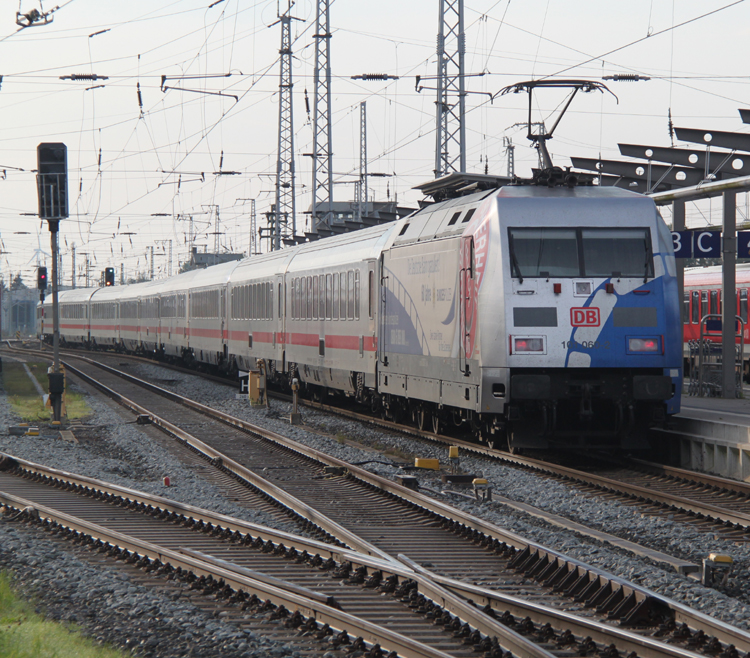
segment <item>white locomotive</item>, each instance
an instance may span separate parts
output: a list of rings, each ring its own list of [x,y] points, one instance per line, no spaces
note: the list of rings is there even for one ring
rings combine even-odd
[[[164,358],[209,364],[229,372],[252,368],[260,358],[276,381],[283,384],[296,376],[313,397],[341,392],[396,420],[409,413],[419,428],[466,424],[480,440],[493,444],[507,441],[511,448],[569,446],[643,447],[645,427],[679,411],[681,380],[681,335],[671,236],[650,198],[615,188],[509,185],[494,177],[453,174],[421,188],[439,200],[395,222],[148,283],[60,292],[60,333],[63,343],[154,353]],[[47,299],[40,314],[39,334],[51,340],[51,304]]]

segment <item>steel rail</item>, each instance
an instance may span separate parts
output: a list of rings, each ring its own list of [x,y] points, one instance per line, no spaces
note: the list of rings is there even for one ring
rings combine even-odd
[[[388,562],[307,539],[152,495],[41,465],[0,453],[29,473],[46,477],[53,481],[65,481],[80,487],[83,495],[93,491],[121,496],[124,500],[157,509],[180,513],[229,529],[267,538],[272,542],[313,554],[331,557],[338,563],[348,562],[357,567],[365,567],[370,575],[378,570],[385,576],[397,576],[401,581],[412,580],[418,583],[418,592],[488,636],[503,637],[502,644],[519,655],[541,655],[537,653],[528,654],[528,646],[519,644],[521,636],[481,611],[478,606],[490,606],[493,610],[508,611],[521,618],[528,617],[540,626],[549,623],[556,628],[567,628],[581,637],[589,636],[596,642],[608,645],[615,639],[620,650],[635,651],[640,657],[659,656],[674,658],[695,657],[693,653],[622,629],[460,581],[435,574],[418,565],[405,556],[398,555],[399,563]],[[334,604],[329,597],[191,549],[181,548],[176,552],[195,559],[328,605]],[[12,501],[17,508],[22,502],[38,510],[43,508],[34,502],[0,493],[0,501]],[[139,553],[138,541],[128,544],[118,541],[118,547]],[[87,531],[91,524],[82,522],[71,529]],[[475,606],[465,601],[472,600]]]
[[[696,483],[701,484],[750,496],[750,483],[737,480],[733,480],[714,475],[692,471],[677,467],[651,462],[644,460],[631,458],[631,463],[651,469],[660,471],[664,474],[671,477]]]
[[[439,575],[415,563],[406,556],[399,555],[399,560],[418,573],[482,607],[488,606],[494,611],[502,612],[510,611],[514,616],[524,618],[528,616],[538,625],[549,624],[556,628],[562,626],[574,627],[578,626],[596,642],[606,644],[616,639],[617,650],[634,652],[641,658],[656,656],[693,657],[695,653],[618,627],[614,627],[594,620],[586,620],[586,626],[580,625],[580,618],[567,612],[551,608],[464,582]]]
[[[296,586],[293,591],[275,585],[197,558],[122,534],[76,517],[10,494],[0,492],[0,501],[4,506],[22,511],[26,510],[49,523],[54,523],[140,557],[186,570],[200,576],[222,579],[235,591],[244,591],[270,601],[277,606],[282,605],[322,624],[361,637],[371,646],[377,644],[406,658],[452,658],[448,654],[332,607],[318,598],[303,596]],[[532,655],[545,658],[554,658],[551,653],[538,651],[534,653],[518,653],[519,656]],[[524,651],[534,650],[535,645],[524,639]]]
[[[415,505],[463,526],[503,542],[521,550],[526,561],[545,565],[546,570],[554,569],[565,573],[567,578],[575,576],[587,578],[591,582],[603,582],[614,591],[618,591],[625,600],[635,598],[640,605],[649,600],[658,605],[666,605],[678,621],[683,621],[695,628],[700,628],[723,641],[750,649],[750,635],[634,584],[628,581],[566,556],[554,550],[532,542],[472,515],[467,514],[382,477],[277,434],[210,408],[110,367],[92,361],[84,357],[77,357],[174,400],[203,413],[267,439],[324,463],[345,469],[353,476],[377,488],[402,498]],[[542,469],[549,468],[550,464],[511,456],[511,460],[523,464],[539,465]],[[386,554],[386,560],[394,560],[392,556]]]
[[[342,526],[272,483],[261,477],[165,419],[154,414],[147,409],[110,388],[68,363],[64,362],[66,369],[101,390],[121,404],[141,415],[148,416],[152,423],[212,460],[214,464],[221,467],[266,493],[299,515],[321,528],[333,537],[356,550],[388,561],[393,559],[390,555],[368,542],[362,539]],[[164,395],[176,402],[179,396],[147,382],[141,382],[149,389]],[[201,405],[203,412],[210,416],[222,413]],[[118,374],[118,370],[92,363]],[[132,377],[128,374],[121,373],[127,379]],[[133,383],[141,383],[135,377]]]

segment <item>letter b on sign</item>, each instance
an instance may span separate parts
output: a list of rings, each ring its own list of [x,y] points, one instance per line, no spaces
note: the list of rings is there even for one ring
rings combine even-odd
[[[571,326],[600,326],[600,312],[598,307],[589,307],[587,308],[571,308]]]

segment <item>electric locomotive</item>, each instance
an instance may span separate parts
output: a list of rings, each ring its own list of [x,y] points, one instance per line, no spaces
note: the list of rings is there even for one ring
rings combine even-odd
[[[145,284],[61,293],[61,336],[65,342],[149,352],[162,357],[206,364],[232,373],[264,361],[265,370],[281,386],[296,377],[309,394],[319,398],[332,394],[349,395],[395,421],[410,416],[418,427],[439,431],[447,425],[468,425],[479,440],[509,449],[591,447],[635,449],[646,447],[645,429],[679,411],[682,371],[681,331],[671,236],[651,199],[625,190],[567,183],[560,172],[557,185],[513,184],[499,177],[452,174],[420,188],[437,200],[393,223],[309,243],[277,252]],[[49,337],[49,320],[39,330]],[[43,316],[50,317],[48,300]]]

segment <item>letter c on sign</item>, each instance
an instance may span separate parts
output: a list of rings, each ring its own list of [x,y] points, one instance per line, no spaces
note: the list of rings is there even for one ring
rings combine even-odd
[[[702,232],[697,235],[696,244],[699,250],[704,253],[712,251],[710,246],[707,248],[703,246],[703,239],[708,236],[710,239],[711,235],[711,232]]]

